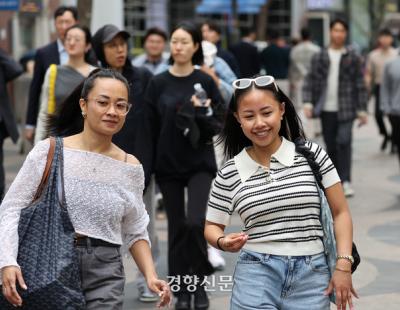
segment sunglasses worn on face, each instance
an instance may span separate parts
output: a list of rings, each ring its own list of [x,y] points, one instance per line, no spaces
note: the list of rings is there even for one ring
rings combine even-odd
[[[273,76],[266,75],[264,76],[260,76],[253,79],[249,78],[244,78],[235,80],[232,84],[233,88],[237,90],[241,90],[246,89],[251,86],[252,86],[253,82],[255,86],[258,87],[262,88],[270,85],[275,87],[275,89],[278,93],[278,89]]]

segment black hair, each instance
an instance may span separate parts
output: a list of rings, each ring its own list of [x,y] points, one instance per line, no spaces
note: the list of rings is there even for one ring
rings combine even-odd
[[[116,79],[122,82],[126,86],[129,96],[129,85],[126,79],[117,71],[110,69],[100,69],[100,68],[92,71],[89,76],[76,87],[73,91],[60,105],[57,109],[56,113],[48,115],[46,128],[49,135],[52,136],[69,136],[82,132],[84,123],[79,102],[80,99],[87,100],[89,94],[93,88],[97,79],[106,78]]]
[[[210,30],[214,31],[220,35],[222,34],[222,32],[221,27],[214,22],[212,21],[207,21],[201,24],[203,25],[207,25]]]
[[[245,147],[252,145],[252,141],[245,136],[239,123],[234,115],[238,109],[238,105],[242,97],[256,86],[252,86],[242,90],[235,90],[234,94],[230,102],[225,121],[224,127],[218,139],[218,143],[223,143],[225,158],[228,159],[232,158],[240,152]],[[270,91],[278,102],[285,102],[285,111],[281,125],[279,135],[284,137],[290,141],[294,141],[299,138],[305,139],[305,136],[301,121],[292,102],[282,90],[277,86],[275,89],[275,85],[272,84],[265,87],[257,87],[266,91]]]
[[[165,31],[158,27],[152,27],[147,30],[143,39],[143,42],[145,42],[150,35],[157,35],[163,38],[165,42],[166,41],[168,40],[167,35]]]
[[[65,12],[70,11],[76,21],[78,20],[78,11],[76,7],[74,6],[60,6],[55,10],[54,15],[54,19],[58,18],[56,17],[62,16]]]
[[[192,39],[194,45],[198,43],[198,48],[196,52],[193,54],[192,59],[192,64],[195,65],[202,65],[204,60],[204,58],[201,41],[202,43],[202,35],[200,30],[198,26],[197,27],[194,23],[188,22],[181,22],[172,30],[170,34],[170,38],[172,37],[173,33],[179,29],[181,29],[189,33]],[[172,54],[169,60],[170,64],[174,64],[174,61]]]
[[[279,39],[281,35],[280,34],[277,30],[271,29],[267,31],[267,35],[268,39],[273,41]]]
[[[79,29],[83,31],[84,33],[86,45],[91,44],[91,37],[92,39],[91,33],[88,27],[79,24],[75,24],[67,29],[65,32],[65,36],[64,37],[66,38],[68,32],[72,29]],[[87,63],[91,63],[92,61],[90,53],[90,48],[85,54],[84,58]]]
[[[393,33],[389,30],[391,29],[385,28],[384,28],[380,30],[378,34],[378,36],[389,36],[393,37]]]
[[[302,40],[309,40],[311,38],[311,34],[309,30],[310,29],[304,28],[302,28],[301,31],[301,36]]]
[[[257,34],[257,32],[255,28],[253,27],[246,27],[241,29],[241,37],[246,37],[252,34],[252,33]]]
[[[330,26],[329,27],[331,31],[332,29],[336,24],[341,24],[345,29],[347,33],[349,28],[349,27],[347,22],[342,19],[338,18],[335,19],[334,19],[330,22]]]

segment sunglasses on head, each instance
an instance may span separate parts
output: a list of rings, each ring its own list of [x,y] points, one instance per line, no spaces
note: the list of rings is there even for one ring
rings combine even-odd
[[[253,79],[249,78],[244,78],[235,80],[232,84],[233,88],[237,90],[241,90],[249,88],[254,82],[254,86],[262,88],[270,85],[275,87],[275,89],[278,93],[278,88],[275,82],[275,80],[273,76],[265,75],[264,76],[260,76]]]

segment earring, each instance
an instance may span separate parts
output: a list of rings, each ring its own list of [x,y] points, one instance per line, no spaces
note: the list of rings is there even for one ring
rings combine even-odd
[[[87,115],[83,110],[81,113],[83,118],[85,119],[87,116]]]

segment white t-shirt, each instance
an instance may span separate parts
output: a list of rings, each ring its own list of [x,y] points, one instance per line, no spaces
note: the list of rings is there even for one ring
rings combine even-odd
[[[330,64],[327,85],[327,91],[325,104],[322,111],[331,112],[338,112],[338,96],[339,74],[339,70],[341,57],[344,51],[343,49],[335,49],[329,48],[328,51],[330,62]]]

